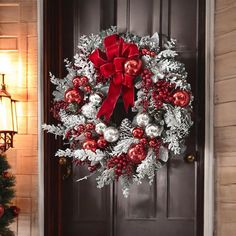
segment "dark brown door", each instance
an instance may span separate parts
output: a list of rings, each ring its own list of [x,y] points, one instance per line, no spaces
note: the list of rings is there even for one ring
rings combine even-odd
[[[45,1],[45,27],[44,31],[45,49],[44,63],[45,79],[45,113],[48,108],[51,88],[46,78],[48,70],[63,75],[61,60],[65,57],[72,58],[80,35],[92,33],[96,33],[113,25],[117,25],[120,31],[128,30],[141,35],[149,35],[159,31],[163,41],[170,36],[178,40],[178,51],[181,59],[185,64],[195,97],[194,108],[195,125],[188,140],[185,156],[173,158],[157,175],[154,184],[150,187],[148,183],[133,187],[129,198],[125,199],[122,195],[119,184],[115,184],[102,190],[97,190],[95,179],[91,179],[78,183],[74,181],[85,174],[86,170],[80,169],[74,166],[71,177],[62,180],[65,170],[58,165],[55,159],[49,161],[49,156],[53,154],[57,145],[49,145],[53,141],[52,137],[45,137],[45,164],[46,168],[45,177],[45,235],[80,236],[152,236],[156,235],[167,236],[203,236],[203,171],[204,165],[203,161],[204,127],[204,77],[204,4],[204,0],[77,0],[71,1],[61,0],[59,1]],[[194,155],[196,159],[192,162],[187,162],[183,159],[190,154]],[[45,120],[50,122],[50,116],[45,114]],[[56,61],[52,60],[56,56]]]

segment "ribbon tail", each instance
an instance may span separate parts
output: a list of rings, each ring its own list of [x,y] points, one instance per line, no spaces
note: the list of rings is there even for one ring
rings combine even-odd
[[[129,106],[133,107],[134,105],[134,87],[129,88],[127,87],[123,87],[123,95],[122,93],[123,101],[126,112],[128,112]]]
[[[109,121],[112,114],[115,108],[116,104],[121,92],[122,85],[115,85],[113,81],[111,81],[109,89],[108,94],[97,114],[98,119],[99,117],[104,116],[105,120],[108,121]]]

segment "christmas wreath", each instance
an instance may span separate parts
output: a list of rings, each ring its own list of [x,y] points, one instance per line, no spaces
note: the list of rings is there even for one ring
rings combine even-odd
[[[90,173],[82,179],[85,179],[92,174],[97,173],[97,183],[99,188],[112,183],[116,180],[120,180],[124,196],[128,196],[130,186],[135,183],[140,183],[146,178],[152,183],[156,171],[162,167],[171,156],[181,154],[184,150],[184,141],[193,123],[191,119],[193,97],[191,91],[191,87],[187,80],[187,75],[184,64],[175,59],[177,55],[175,49],[176,41],[172,39],[164,43],[162,48],[159,44],[159,37],[156,32],[152,37],[148,36],[140,37],[130,33],[118,33],[115,27],[111,28],[96,35],[82,36],[79,41],[78,52],[74,57],[74,62],[65,61],[68,74],[64,79],[58,79],[50,73],[51,81],[56,86],[52,109],[54,117],[59,121],[57,125],[42,125],[45,130],[58,136],[62,136],[65,144],[70,146],[66,149],[57,151],[56,156],[63,158],[71,158],[76,165],[87,165]],[[119,98],[127,111],[134,113],[134,118],[130,119],[128,117],[122,120],[120,124],[114,123],[112,118]]]

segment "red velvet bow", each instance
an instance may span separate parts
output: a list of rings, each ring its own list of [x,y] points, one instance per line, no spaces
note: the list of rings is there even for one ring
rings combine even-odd
[[[125,110],[128,111],[129,106],[134,106],[134,90],[133,81],[138,74],[140,70],[135,73],[125,73],[124,67],[126,62],[132,59],[138,59],[139,51],[137,45],[130,43],[125,43],[123,39],[116,34],[107,36],[104,40],[105,53],[98,49],[92,52],[89,58],[100,72],[104,78],[111,78],[108,94],[101,107],[98,112],[97,117],[104,116],[107,121],[109,120],[112,114],[118,99],[121,94],[123,99]],[[141,69],[141,63],[140,66]]]

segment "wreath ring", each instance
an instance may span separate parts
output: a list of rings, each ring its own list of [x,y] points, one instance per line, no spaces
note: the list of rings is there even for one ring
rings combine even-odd
[[[52,109],[53,115],[58,121],[57,125],[43,125],[43,129],[57,136],[62,136],[65,144],[70,146],[64,150],[57,150],[56,157],[71,158],[76,165],[86,165],[91,174],[81,179],[85,179],[92,174],[97,173],[97,183],[99,188],[111,183],[116,180],[120,179],[124,196],[128,197],[130,186],[135,183],[141,183],[146,177],[151,184],[156,172],[167,162],[170,157],[183,153],[185,149],[184,142],[193,123],[191,118],[193,97],[190,85],[187,81],[187,74],[184,64],[177,60],[176,42],[173,38],[165,42],[164,47],[160,48],[158,35],[140,37],[130,33],[118,33],[115,26],[96,35],[82,36],[79,41],[78,52],[74,57],[74,63],[65,60],[68,73],[64,79],[58,79],[50,73],[51,81],[56,87],[53,93],[54,97]],[[111,118],[119,98],[121,99],[127,113],[130,109],[135,115],[132,120],[127,118],[123,119],[120,125],[111,122]]]

